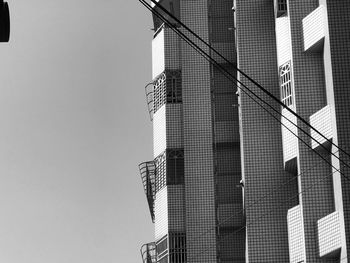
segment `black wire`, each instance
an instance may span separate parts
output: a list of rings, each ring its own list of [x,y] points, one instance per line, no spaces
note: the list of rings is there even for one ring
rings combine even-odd
[[[230,61],[220,53],[204,40],[197,34],[171,13],[161,5],[157,2],[155,0],[151,0],[152,3],[157,7],[158,7],[178,23],[204,44],[211,50],[216,54],[223,59],[245,77],[270,97],[276,102],[295,116],[305,124],[312,129],[328,142],[332,145],[334,146],[349,157],[350,157],[350,154],[348,153],[337,145],[332,142],[331,140],[326,137],[302,117],[295,112],[284,104],[279,99],[253,79],[244,72],[238,68],[235,64]],[[345,164],[349,169],[350,167],[350,166],[349,166]],[[240,80],[235,80],[238,81],[240,84]]]
[[[343,174],[330,162],[325,158],[318,152],[310,146],[296,134],[293,132],[270,112],[253,98],[253,97],[242,88],[237,86],[236,81],[237,81],[243,86],[258,99],[263,102],[279,115],[280,115],[300,130],[309,137],[315,141],[323,148],[328,152],[328,150],[323,144],[319,142],[306,131],[300,127],[297,126],[294,122],[290,120],[269,104],[252,91],[244,84],[239,81],[229,72],[217,62],[209,55],[202,49],[191,40],[182,32],[178,28],[172,24],[161,14],[156,10],[149,5],[145,0],[139,0],[142,4],[154,14],[162,20],[168,26],[178,34],[187,43],[197,51],[198,51],[200,55],[220,69],[222,73],[226,73],[223,75],[228,78],[233,84],[241,90],[249,97],[261,107],[269,114],[301,141],[309,148],[321,158],[329,165],[332,167],[342,175],[348,180],[350,180],[347,176]],[[346,166],[350,168],[350,166],[339,158],[335,153],[331,152],[331,154]]]

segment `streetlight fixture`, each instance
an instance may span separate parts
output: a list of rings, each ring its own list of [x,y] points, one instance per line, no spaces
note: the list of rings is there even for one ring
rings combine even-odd
[[[8,42],[10,37],[10,17],[8,4],[2,0],[0,0],[0,42]]]

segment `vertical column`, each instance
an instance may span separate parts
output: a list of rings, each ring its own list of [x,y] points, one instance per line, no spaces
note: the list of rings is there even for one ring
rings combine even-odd
[[[210,68],[209,63],[187,44],[182,41],[182,68],[183,102],[184,138],[185,174],[185,195],[186,217],[187,257],[189,263],[217,262],[216,250],[215,215],[215,196],[214,181],[212,128],[211,105],[210,82]],[[199,35],[206,41],[208,41],[208,5],[207,1],[181,0],[181,19],[185,24]],[[201,46],[207,50],[202,44]]]
[[[305,258],[306,262],[321,262],[318,253],[317,230],[316,221],[334,211],[334,205],[331,166],[323,161],[308,147],[299,140],[298,165],[298,173],[301,174],[300,179],[300,187],[299,191],[302,192],[300,201],[302,212],[305,242]],[[324,76],[323,59],[321,55],[317,53],[305,53],[304,50],[302,35],[302,19],[319,6],[317,0],[309,1],[295,0],[293,1],[288,1],[288,9],[290,20],[293,61],[294,79],[296,111],[299,115],[306,119],[326,105]],[[311,141],[309,137],[303,133],[299,132],[299,138],[311,145]],[[298,119],[298,126],[307,131],[309,129]],[[324,157],[330,161],[330,155],[325,153]]]
[[[284,170],[281,124],[277,121],[241,90],[239,94],[241,143],[246,222],[247,246],[247,262],[262,263],[271,262],[289,262],[289,256],[287,222],[287,210],[298,203],[296,194],[297,190],[296,178]],[[277,63],[275,27],[274,4],[272,0],[236,0],[236,8],[238,67],[250,76],[278,98],[280,94]],[[240,80],[277,110],[280,110],[280,106],[269,98],[254,85],[239,74]],[[275,114],[276,119],[280,120],[280,116]]]
[[[327,8],[328,30],[325,40],[325,45],[324,56],[328,58],[328,62],[325,66],[328,74],[326,75],[327,87],[327,98],[329,102],[334,108],[333,118],[334,142],[348,153],[350,152],[350,141],[349,137],[350,123],[349,117],[350,107],[349,101],[350,93],[349,85],[350,81],[350,53],[349,55],[350,45],[349,38],[350,34],[350,30],[349,26],[350,20],[349,14],[350,10],[350,1],[334,1],[320,0],[320,4],[324,4]],[[350,177],[350,170],[341,164],[333,157],[333,164],[340,167],[341,172],[344,176],[339,175],[334,180],[336,207],[340,213],[342,225],[341,232],[343,235],[342,240],[342,249],[340,257],[344,263],[349,262],[350,248],[350,182],[345,177]],[[350,159],[346,154],[339,152],[339,158],[349,164]]]

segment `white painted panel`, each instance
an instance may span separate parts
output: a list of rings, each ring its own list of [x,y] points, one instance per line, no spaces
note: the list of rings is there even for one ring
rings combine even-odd
[[[319,253],[320,257],[326,256],[333,252],[338,251],[341,247],[341,238],[340,227],[339,214],[337,211],[323,218],[318,221],[318,233]]]
[[[297,134],[297,127],[292,124],[296,124],[296,117],[286,109],[283,109],[281,114],[287,118],[282,117],[281,120],[282,124],[282,133],[283,153],[284,161],[285,163],[290,160],[296,157],[297,155],[298,140],[296,136],[293,134]],[[290,120],[291,122],[287,121]]]
[[[282,16],[284,17],[277,18],[276,21],[276,34],[277,50],[278,62],[278,66],[280,66],[291,60],[292,56],[291,36],[290,25],[290,21],[289,17]]]
[[[304,47],[304,51],[306,51],[313,48],[314,46],[318,46],[318,45],[322,39],[323,40],[325,36],[325,9],[323,5],[320,5],[320,6],[303,19],[303,25]]]
[[[287,218],[288,226],[289,254],[290,252],[290,263],[295,263],[304,262],[305,255],[304,248],[305,244],[304,237],[304,233],[302,219],[302,213],[300,205],[297,206],[292,208],[288,210]]]
[[[168,204],[167,187],[163,187],[156,195],[155,206],[155,239],[156,241],[168,233]]]
[[[165,68],[165,63],[164,44],[164,28],[163,28],[152,41],[152,77],[153,79],[163,72]]]
[[[162,107],[157,110],[153,117],[153,140],[154,154],[154,158],[156,157],[163,152],[166,148],[166,108],[164,104]]]
[[[311,116],[310,117],[310,124],[328,139],[332,139],[333,138],[333,134],[331,120],[331,107],[328,105],[323,108]],[[316,142],[325,143],[326,141],[327,140],[313,130],[311,128],[310,135],[316,140],[312,140],[312,147],[313,149],[319,146],[319,143]]]

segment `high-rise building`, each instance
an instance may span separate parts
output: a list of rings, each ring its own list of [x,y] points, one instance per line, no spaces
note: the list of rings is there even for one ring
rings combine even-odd
[[[155,227],[155,240],[142,248],[144,262],[170,262],[174,263],[193,262],[245,262],[245,231],[234,233],[238,229],[244,226],[242,207],[241,171],[238,112],[236,90],[231,82],[223,77],[221,72],[201,56],[154,14],[154,35],[152,43],[153,63],[153,80],[146,88],[150,112],[153,122],[154,144],[154,153],[153,160],[140,164],[140,170]],[[210,0],[197,1],[175,0],[163,0],[158,3],[201,36],[234,64],[236,60],[233,13],[231,0]],[[236,74],[233,66],[221,59],[220,64],[233,74]],[[180,29],[184,29],[172,18],[170,23]],[[154,10],[164,13],[159,7],[154,6]]]
[[[348,262],[350,242],[350,92],[350,0],[164,0],[158,2],[224,56],[230,64],[198,40],[194,41],[220,64],[221,69],[207,61],[158,18],[154,15],[153,64],[153,80],[146,88],[149,107],[154,129],[154,160],[140,164],[140,170],[152,217],[155,223],[155,240],[142,248],[143,262],[208,262],[232,262],[271,263]],[[222,72],[223,68],[238,78],[237,82],[227,79]],[[166,15],[175,27],[184,33],[182,24]],[[164,14],[159,6],[152,7]],[[196,39],[186,31],[190,39]]]
[[[350,179],[350,170],[342,161],[349,163],[350,143],[349,139],[350,123],[350,91],[348,87],[350,79],[350,1],[344,0],[235,0],[238,47],[238,67],[263,86],[283,103],[283,107],[277,103],[239,73],[239,78],[280,113],[283,117],[265,106],[273,116],[254,102],[244,92],[240,92],[242,163],[243,170],[247,239],[247,262],[289,262],[293,263],[308,262],[348,262],[350,234]],[[299,115],[326,137],[324,138],[291,113],[288,108]],[[305,131],[296,128],[293,123]]]

